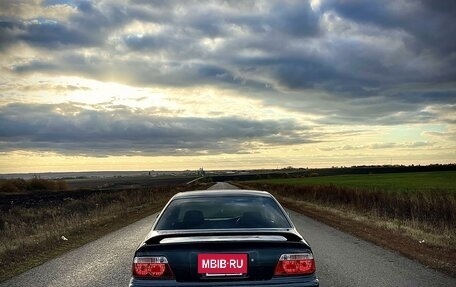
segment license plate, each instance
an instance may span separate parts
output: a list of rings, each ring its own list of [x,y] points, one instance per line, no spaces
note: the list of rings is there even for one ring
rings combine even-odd
[[[201,254],[198,254],[198,273],[202,274],[206,274],[208,276],[227,276],[231,275],[233,276],[246,274],[247,272],[248,257],[247,254],[236,254],[205,253]]]

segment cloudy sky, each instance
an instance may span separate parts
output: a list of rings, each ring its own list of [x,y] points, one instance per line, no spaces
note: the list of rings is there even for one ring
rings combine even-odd
[[[128,1],[0,0],[0,173],[24,172],[107,170],[172,170],[195,169],[202,166],[207,169],[313,167],[371,164],[419,164],[456,163],[456,1],[420,0],[365,1],[361,0],[263,1],[202,1],[134,0]]]

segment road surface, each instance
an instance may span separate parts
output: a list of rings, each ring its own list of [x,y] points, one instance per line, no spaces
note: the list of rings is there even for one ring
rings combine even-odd
[[[208,188],[208,190],[215,190],[232,189],[238,189],[237,187],[232,185],[228,183],[223,182],[219,182]]]
[[[426,268],[413,261],[347,234],[292,211],[288,211],[293,221],[300,232],[309,242],[313,249],[316,258],[318,275],[320,279],[321,286],[335,286],[339,287],[350,286],[369,286],[432,287],[456,286],[456,279]],[[152,215],[52,260],[43,264],[5,282],[1,286],[27,287],[88,286],[127,286],[129,281],[132,255],[136,247],[148,232],[156,215]],[[224,183],[218,183],[210,189],[229,189],[234,187]]]

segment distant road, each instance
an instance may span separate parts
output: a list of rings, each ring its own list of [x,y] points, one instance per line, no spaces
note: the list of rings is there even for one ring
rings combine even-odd
[[[219,182],[209,188],[207,189],[210,190],[215,190],[232,189],[239,189],[235,186],[224,182]]]
[[[309,241],[316,257],[318,275],[322,286],[327,287],[331,286],[338,287],[352,286],[375,287],[391,287],[395,286],[404,287],[456,287],[456,279],[426,268],[413,261],[347,234],[292,211],[288,211],[299,232]],[[150,229],[156,215],[152,215],[139,221],[76,249],[3,283],[0,287],[13,286],[17,287],[66,286],[127,286],[129,281],[132,257],[134,250]],[[218,183],[209,189],[232,189],[237,187],[224,183]]]

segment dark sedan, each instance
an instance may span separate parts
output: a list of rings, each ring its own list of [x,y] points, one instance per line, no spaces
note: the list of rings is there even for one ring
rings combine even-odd
[[[171,199],[157,218],[151,231],[135,252],[133,262],[130,286],[294,286],[319,286],[315,271],[315,262],[310,246],[296,230],[287,214],[274,197],[268,192],[244,190],[229,190],[211,191],[180,192]]]

